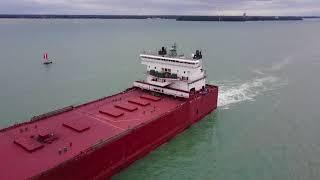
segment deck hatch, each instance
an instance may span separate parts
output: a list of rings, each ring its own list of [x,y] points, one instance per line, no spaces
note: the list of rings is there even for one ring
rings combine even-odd
[[[139,98],[133,98],[129,100],[128,101],[128,102],[136,104],[143,106],[146,106],[150,104],[150,102],[146,100]]]
[[[153,101],[158,101],[162,99],[159,97],[154,96],[146,94],[140,96],[141,98]]]
[[[100,113],[108,115],[114,117],[119,117],[123,115],[124,113],[120,110],[113,107],[109,107],[111,108],[104,108],[99,110]]]
[[[18,145],[24,149],[29,152],[33,152],[37,150],[42,148],[44,145],[40,143],[34,139],[30,137],[19,137],[14,139],[14,143]]]
[[[118,108],[126,110],[131,112],[136,110],[139,109],[135,106],[131,104],[127,103],[118,103],[120,104],[116,104],[115,107]]]
[[[54,132],[48,129],[42,129],[40,130],[39,130],[37,135],[38,135],[36,139],[38,142],[43,143],[47,143],[49,144],[58,139],[58,138]]]
[[[47,129],[42,129],[38,131],[38,136],[41,138],[46,138],[50,136],[52,132]]]
[[[80,133],[85,131],[91,128],[90,127],[87,123],[86,123],[81,120],[75,119],[73,120],[67,121],[63,123],[63,127],[64,126]]]

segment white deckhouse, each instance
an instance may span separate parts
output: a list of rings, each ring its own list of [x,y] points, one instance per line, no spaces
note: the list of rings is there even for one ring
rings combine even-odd
[[[202,56],[201,51],[197,50],[195,54],[192,54],[192,57],[186,57],[182,55],[177,55],[176,45],[174,44],[167,53],[166,47],[162,47],[157,53],[144,53],[140,54],[141,63],[147,67],[147,75],[146,80],[142,81],[135,81],[134,86],[144,89],[156,92],[179,97],[189,98],[190,93],[194,93],[200,90],[205,88],[206,81],[206,77],[205,72],[202,66]]]

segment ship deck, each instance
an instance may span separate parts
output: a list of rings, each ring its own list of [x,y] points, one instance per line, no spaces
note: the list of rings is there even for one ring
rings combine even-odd
[[[49,116],[41,116],[36,120],[24,123],[4,129],[0,130],[0,158],[2,162],[0,166],[1,171],[0,175],[0,179],[23,179],[37,175],[47,170],[55,167],[67,161],[84,152],[88,149],[102,142],[110,141],[127,133],[132,129],[161,116],[173,110],[184,103],[186,100],[165,96],[158,97],[152,96],[148,93],[136,88],[134,88],[115,95],[95,101],[67,109],[61,113],[54,113]]]

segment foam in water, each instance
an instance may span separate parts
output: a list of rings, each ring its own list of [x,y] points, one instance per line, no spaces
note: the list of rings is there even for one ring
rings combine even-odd
[[[269,73],[276,72],[281,70],[285,67],[291,63],[292,63],[292,59],[294,59],[290,56],[287,57],[280,61],[276,62],[275,62],[269,67],[264,68],[260,69],[257,69],[251,70],[255,73],[259,75],[263,75],[267,73]]]
[[[269,70],[274,71],[278,71],[285,67],[286,66],[291,63],[292,59],[291,55],[290,57],[289,55],[288,57],[279,62],[273,64]]]
[[[272,64],[271,67],[260,69],[256,69],[252,71],[259,76],[252,79],[246,82],[234,82],[226,81],[217,83],[219,87],[218,106],[223,109],[228,109],[230,105],[235,104],[246,101],[254,101],[255,97],[265,92],[287,84],[287,82],[280,82],[280,78],[273,75],[271,73],[282,70],[285,67],[292,62],[292,57],[289,56],[278,62]]]
[[[218,83],[219,89],[218,107],[220,107],[224,109],[228,109],[230,105],[238,103],[245,101],[253,101],[255,97],[263,92],[267,91],[272,89],[272,85],[279,80],[278,78],[271,76],[267,76],[269,77],[257,78],[252,80],[244,83],[227,83],[221,82],[223,83]]]

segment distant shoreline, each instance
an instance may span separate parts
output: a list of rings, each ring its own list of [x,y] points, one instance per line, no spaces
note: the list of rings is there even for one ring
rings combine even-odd
[[[0,18],[33,19],[174,19],[178,21],[297,21],[302,20],[306,18],[320,18],[316,16],[190,16],[168,15],[59,15],[45,14],[41,15],[21,14],[0,14]]]

